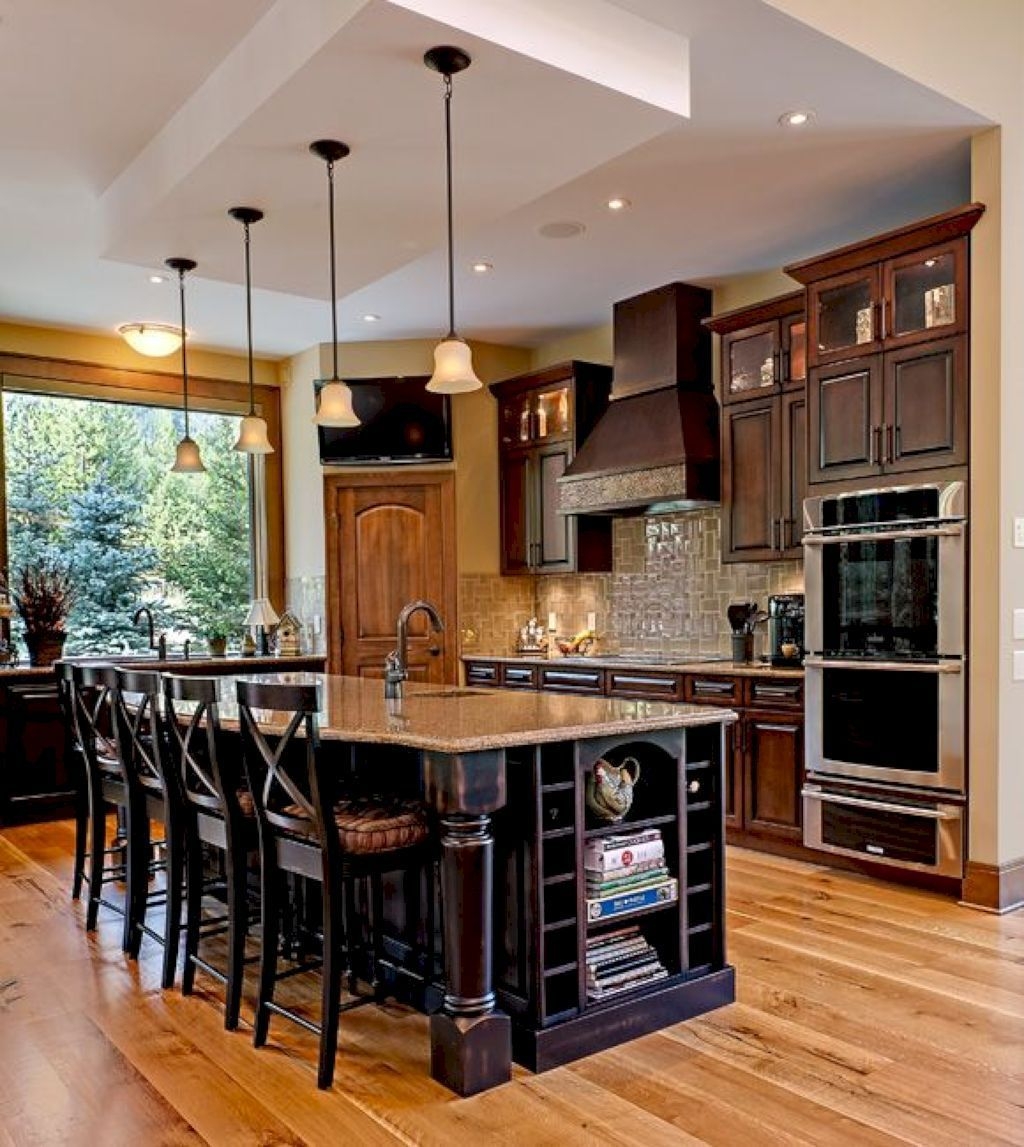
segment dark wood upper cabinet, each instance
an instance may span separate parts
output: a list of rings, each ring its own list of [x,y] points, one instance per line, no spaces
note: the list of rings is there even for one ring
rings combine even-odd
[[[869,480],[888,475],[963,467],[968,461],[968,422],[969,234],[985,209],[980,203],[970,205],[785,268],[788,273],[807,286],[809,473],[810,483]]]
[[[720,392],[722,404],[722,557],[724,562],[763,561],[802,556],[802,505],[807,483],[806,420],[806,327],[803,311],[803,291],[705,319],[705,326],[721,335]]]
[[[501,535],[502,542],[501,569],[504,574],[595,572],[611,570],[611,518],[592,516],[564,516],[559,513],[559,480],[581,443],[608,405],[612,373],[608,366],[572,361],[493,384],[490,388],[498,401]]]
[[[704,319],[704,326],[721,336],[720,361],[720,400],[724,405],[777,393],[786,388],[803,386],[806,376],[806,326],[804,316],[804,292],[800,291]]]

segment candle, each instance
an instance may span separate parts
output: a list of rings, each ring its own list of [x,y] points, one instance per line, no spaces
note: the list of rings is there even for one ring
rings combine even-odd
[[[549,612],[548,617],[548,631],[552,633],[557,632],[557,618],[555,612]]]

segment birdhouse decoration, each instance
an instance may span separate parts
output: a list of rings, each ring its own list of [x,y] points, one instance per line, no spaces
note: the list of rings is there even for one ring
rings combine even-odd
[[[301,651],[301,623],[292,612],[286,611],[279,621],[276,631],[277,654],[282,657],[299,656]]]

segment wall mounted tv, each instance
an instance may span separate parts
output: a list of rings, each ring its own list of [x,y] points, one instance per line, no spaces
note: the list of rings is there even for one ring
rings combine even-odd
[[[448,461],[452,459],[451,420],[450,397],[429,392],[425,388],[428,376],[355,379],[346,380],[352,391],[354,409],[362,424],[352,428],[318,427],[321,464],[326,465],[379,464],[407,464]],[[324,382],[318,380],[314,385],[317,393]]]

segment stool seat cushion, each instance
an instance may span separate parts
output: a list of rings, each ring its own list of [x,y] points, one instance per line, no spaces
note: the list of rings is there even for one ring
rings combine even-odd
[[[369,799],[355,799],[340,801],[332,810],[342,846],[346,853],[362,855],[376,854],[414,847],[423,843],[429,835],[429,820],[426,807],[417,801]],[[299,805],[290,805],[281,810],[282,816],[297,821],[309,821]]]

